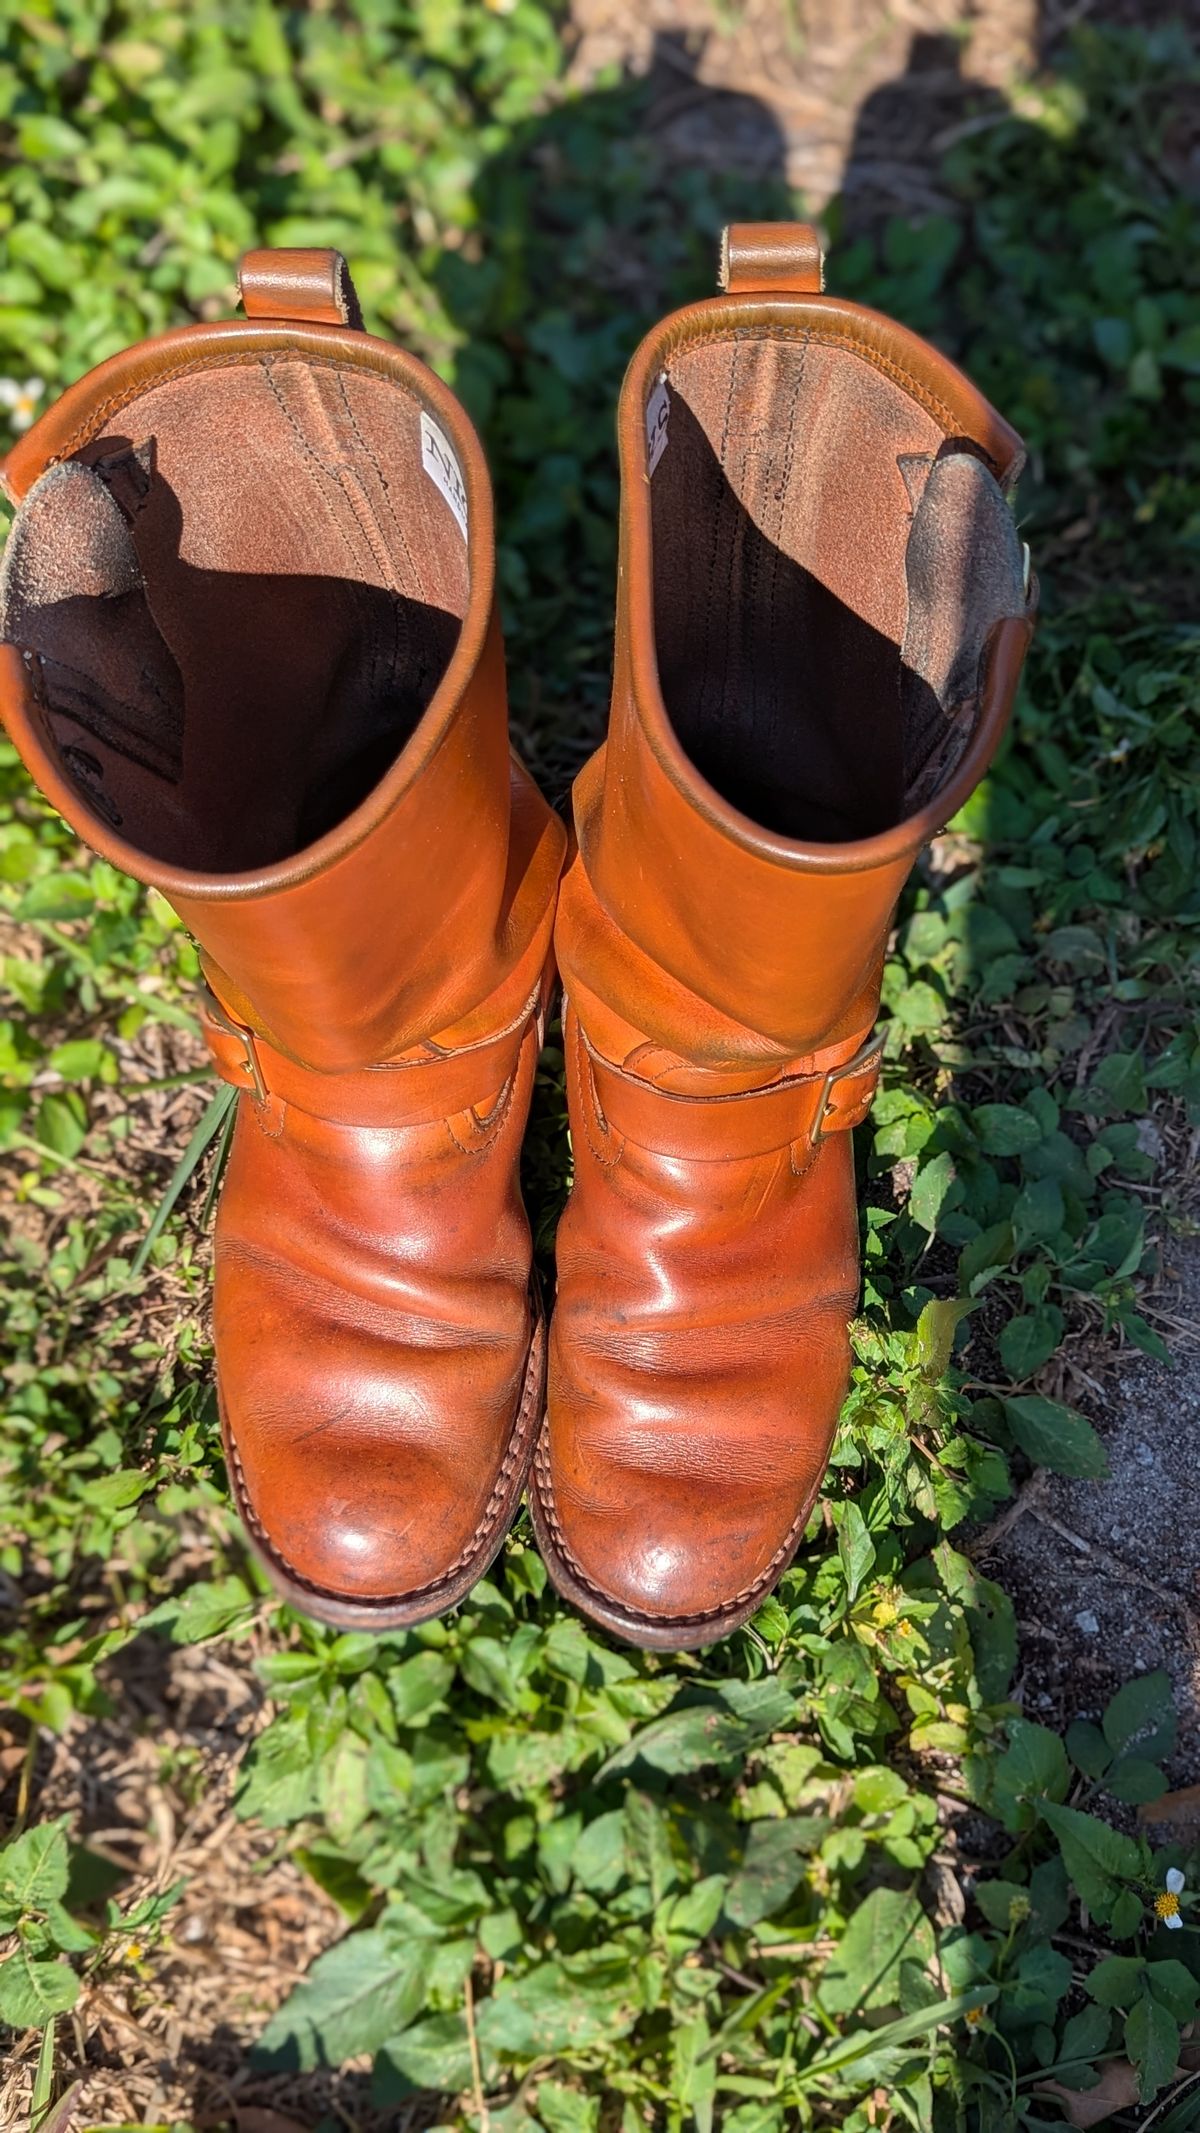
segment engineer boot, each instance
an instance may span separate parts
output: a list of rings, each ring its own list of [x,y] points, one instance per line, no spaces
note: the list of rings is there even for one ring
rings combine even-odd
[[[609,738],[575,784],[576,852],[563,883],[557,923],[576,1180],[558,1235],[559,1291],[552,1324],[548,1420],[534,1460],[534,1524],[555,1584],[586,1613],[632,1643],[671,1649],[708,1644],[748,1619],[790,1561],[814,1505],[849,1372],[848,1326],[860,1284],[851,1130],[869,1108],[881,1056],[873,1033],[891,915],[919,847],[955,814],[987,768],[1005,725],[1033,617],[1007,494],[1021,463],[1020,440],[949,361],[895,322],[823,291],[817,239],[803,226],[748,225],[728,232],[722,295],[670,316],[642,343],[625,381],[619,415],[622,509],[614,691]]]
[[[31,775],[67,820],[102,857],[165,894],[200,943],[210,991],[203,1020],[218,1072],[242,1092],[216,1229],[215,1317],[219,1390],[232,1487],[252,1541],[281,1591],[299,1607],[339,1626],[388,1627],[422,1620],[461,1598],[495,1555],[520,1494],[542,1405],[544,1339],[517,1171],[551,969],[551,928],[566,834],[509,753],[489,482],[478,441],[455,398],[418,360],[362,332],[344,261],[334,252],[260,251],[243,261],[244,320],[183,328],[112,358],[71,388],[9,455],[6,488],[18,505],[1,584],[2,714]]]

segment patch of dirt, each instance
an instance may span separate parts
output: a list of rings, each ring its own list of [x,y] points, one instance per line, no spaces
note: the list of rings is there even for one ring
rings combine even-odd
[[[626,0],[573,0],[572,19],[578,42],[570,71],[574,82],[588,87],[606,67],[650,77],[653,93],[647,122],[673,160],[784,178],[817,217],[836,193],[846,191],[851,220],[863,222],[880,212],[918,214],[945,206],[933,173],[952,133],[1007,107],[1001,92],[1036,61],[1055,25],[1037,0],[982,0],[967,12],[958,0],[842,0],[837,6],[818,0],[657,0],[633,10]]]
[[[155,1948],[135,1949],[84,1988],[77,2010],[59,2024],[58,2094],[78,2083],[76,2125],[183,2123],[209,2133],[298,2133],[329,2115],[365,2133],[381,2133],[385,2120],[370,2110],[368,2063],[337,2072],[264,2074],[251,2066],[248,2053],[268,2017],[323,1949],[342,1936],[348,1922],[290,1858],[275,1858],[272,1834],[245,1826],[235,1815],[232,1794],[245,1749],[268,1715],[250,1664],[265,1636],[256,1631],[248,1641],[178,1650],[148,1636],[126,1649],[109,1673],[116,1717],[76,1721],[38,1757],[34,1786],[37,1819],[70,1813],[75,1836],[130,1877],[119,1891],[122,1908],[182,1881],[186,1884]],[[0,2124],[7,2133],[27,2133],[38,2036],[20,2039],[0,2077]],[[405,2133],[425,2120],[389,2112],[387,2133]]]
[[[1101,1482],[1037,1474],[972,1551],[1014,1599],[1022,1636],[1018,1694],[1028,1717],[1061,1728],[1077,1717],[1098,1720],[1106,1701],[1127,1679],[1162,1666],[1171,1675],[1180,1721],[1180,1740],[1170,1776],[1182,1787],[1200,1775],[1200,1483],[1195,1450],[1200,1439],[1200,1242],[1192,1239],[1169,1248],[1166,1273],[1176,1361],[1172,1368],[1143,1358],[1123,1359],[1106,1384],[1095,1419],[1105,1442],[1111,1474]]]

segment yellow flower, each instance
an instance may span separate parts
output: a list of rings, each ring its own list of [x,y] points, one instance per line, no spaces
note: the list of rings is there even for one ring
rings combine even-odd
[[[1185,1885],[1185,1877],[1179,1869],[1172,1868],[1167,1871],[1165,1879],[1165,1889],[1156,1898],[1154,1908],[1157,1918],[1170,1930],[1182,1929],[1182,1919],[1180,1913],[1180,1897]]]
[[[971,2028],[977,2026],[983,2021],[986,2009],[981,2005],[966,2010],[964,2019]]]

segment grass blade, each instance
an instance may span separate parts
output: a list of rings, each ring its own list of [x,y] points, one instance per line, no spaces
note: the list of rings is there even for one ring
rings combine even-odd
[[[214,1095],[190,1137],[156,1210],[148,1230],[133,1260],[131,1271],[135,1277],[144,1271],[152,1251],[184,1188],[233,1107],[238,1091],[223,1084]]]

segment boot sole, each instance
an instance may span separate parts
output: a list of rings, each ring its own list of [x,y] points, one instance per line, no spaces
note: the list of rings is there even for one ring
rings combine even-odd
[[[550,1483],[548,1419],[543,1423],[530,1475],[528,1501],[537,1544],[556,1590],[585,1616],[617,1638],[638,1648],[671,1652],[703,1649],[723,1639],[748,1622],[793,1561],[825,1477],[823,1469],[780,1550],[753,1586],[722,1607],[689,1616],[655,1616],[625,1607],[593,1583],[565,1550]]]
[[[336,1629],[379,1631],[415,1626],[444,1613],[461,1601],[488,1570],[504,1543],[528,1476],[534,1448],[534,1424],[544,1407],[546,1363],[546,1319],[539,1300],[535,1297],[535,1318],[527,1359],[524,1385],[507,1451],[485,1515],[464,1553],[443,1577],[399,1597],[361,1600],[331,1591],[305,1578],[275,1550],[250,1503],[235,1442],[230,1431],[218,1380],[218,1401],[223,1442],[233,1501],[251,1548],[279,1595],[300,1613]]]

